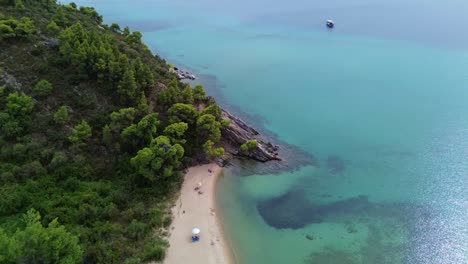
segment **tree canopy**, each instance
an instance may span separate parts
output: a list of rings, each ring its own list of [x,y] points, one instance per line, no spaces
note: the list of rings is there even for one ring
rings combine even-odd
[[[33,209],[26,212],[23,216],[23,220],[25,225],[25,229],[18,229],[12,236],[8,236],[3,229],[0,228],[0,245],[2,249],[0,252],[0,263],[45,263],[49,264],[56,263],[66,264],[77,263],[81,261],[83,252],[80,246],[78,237],[70,233],[55,219],[50,222],[46,228],[40,223],[41,217],[39,213]]]
[[[46,80],[41,80],[35,85],[34,90],[36,93],[42,96],[44,96],[48,95],[52,92],[53,88],[52,84]]]
[[[169,117],[169,121],[171,124],[176,123],[182,122],[186,123],[190,126],[194,126],[196,124],[199,114],[198,110],[192,105],[180,103],[177,103],[170,107],[168,111]]]
[[[180,165],[180,161],[184,154],[184,150],[182,146],[178,144],[172,145],[168,137],[164,136],[159,136],[151,142],[150,146],[139,151],[136,156],[131,159],[131,165],[136,169],[136,174],[145,178],[150,181],[154,181],[159,178],[163,178],[173,176],[175,171]]]
[[[258,142],[255,140],[249,140],[247,141],[240,146],[240,150],[244,152],[253,150],[257,148],[258,146]]]
[[[171,221],[168,208],[180,186],[182,169],[202,159],[211,159],[225,153],[219,141],[224,121],[220,117],[220,110],[213,98],[207,97],[202,85],[192,87],[178,80],[176,74],[169,70],[168,62],[151,52],[142,41],[142,33],[117,24],[107,25],[94,8],[79,6],[73,3],[62,5],[53,0],[0,0],[0,263],[138,263],[162,260],[168,244],[163,237]]]
[[[80,143],[89,138],[92,136],[92,129],[89,125],[85,120],[82,120],[82,122],[74,127],[70,136],[69,137],[70,142],[75,144]]]
[[[209,114],[205,114],[201,116],[200,116],[197,121],[197,130],[199,137],[200,137],[204,140],[210,140],[214,142],[216,142],[220,139],[221,135],[221,126],[220,124],[213,115]]]
[[[56,123],[63,124],[68,121],[70,117],[69,116],[68,111],[66,106],[61,106],[54,114],[54,120]]]

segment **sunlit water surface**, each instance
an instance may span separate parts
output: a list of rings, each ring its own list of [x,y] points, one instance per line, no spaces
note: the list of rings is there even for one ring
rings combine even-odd
[[[293,0],[281,2],[262,0],[198,0],[122,0],[112,1],[80,0],[78,4],[93,5],[104,15],[106,23],[117,22],[143,32],[146,43],[155,51],[177,65],[187,67],[197,72],[210,94],[214,95],[227,107],[288,144],[297,146],[315,158],[315,165],[305,165],[296,170],[284,172],[274,171],[267,175],[257,175],[248,167],[228,170],[220,185],[220,202],[227,231],[238,261],[246,264],[297,263],[331,264],[352,263],[412,263],[457,264],[468,263],[468,100],[468,2],[460,0],[395,0],[342,0],[320,1]],[[337,24],[334,30],[326,30],[323,22],[331,17]],[[294,162],[295,154],[283,158]]]

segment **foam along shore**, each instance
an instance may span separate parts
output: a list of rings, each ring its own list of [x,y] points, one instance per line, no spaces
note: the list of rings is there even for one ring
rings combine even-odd
[[[222,224],[216,213],[216,187],[217,181],[222,172],[222,168],[214,164],[209,164],[190,168],[185,176],[180,196],[172,209],[173,221],[170,229],[169,246],[164,263],[167,264],[179,264],[183,263],[200,264],[230,264],[235,262],[230,248],[223,234]],[[201,229],[199,242],[191,242],[191,232],[193,228],[197,228]]]

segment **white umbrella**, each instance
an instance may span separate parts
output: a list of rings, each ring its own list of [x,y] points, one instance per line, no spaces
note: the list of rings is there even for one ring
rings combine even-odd
[[[193,236],[194,235],[198,235],[200,233],[200,229],[196,228],[193,228],[192,231]]]

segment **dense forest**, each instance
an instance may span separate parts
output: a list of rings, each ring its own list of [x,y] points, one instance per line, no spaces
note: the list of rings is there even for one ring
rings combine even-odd
[[[183,168],[200,161],[223,155],[224,150],[219,143],[222,128],[229,124],[221,118],[221,111],[213,98],[206,96],[203,86],[192,87],[179,81],[164,60],[152,54],[142,41],[142,34],[127,27],[122,29],[118,24],[106,25],[100,15],[91,7],[79,7],[74,3],[59,5],[53,0],[0,0],[0,263],[140,263],[163,258],[168,245],[164,238],[171,221],[169,207],[181,183]],[[244,145],[244,150],[255,147],[256,141]]]

